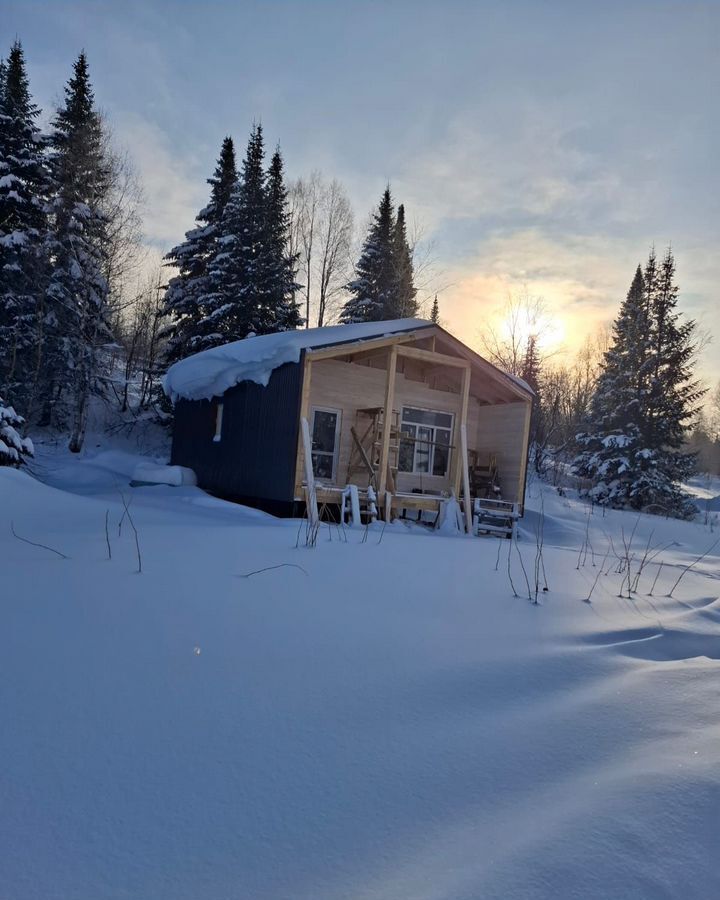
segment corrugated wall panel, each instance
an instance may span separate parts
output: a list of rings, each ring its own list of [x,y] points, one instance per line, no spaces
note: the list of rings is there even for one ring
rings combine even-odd
[[[176,404],[172,452],[172,464],[189,466],[195,471],[201,487],[218,495],[257,505],[273,511],[284,512],[283,504],[292,504],[293,497],[298,431],[298,418],[301,384],[301,366],[291,363],[282,366],[273,372],[267,387],[250,382],[244,382],[227,391],[220,401],[224,404],[222,438],[218,443],[213,440],[218,399],[207,401],[180,401]]]

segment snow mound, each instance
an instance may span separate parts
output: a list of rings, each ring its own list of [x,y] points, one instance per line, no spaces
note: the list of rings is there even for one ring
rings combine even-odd
[[[197,480],[192,469],[181,466],[158,465],[150,462],[141,462],[136,465],[133,471],[132,481],[153,484],[163,484],[173,486],[197,486]]]
[[[400,319],[381,322],[361,323],[291,331],[251,337],[197,353],[178,362],[170,367],[163,380],[164,391],[174,402],[180,399],[198,400],[220,395],[239,382],[247,380],[266,386],[273,371],[285,363],[297,363],[303,350],[387,336],[420,328],[431,327],[431,323],[421,319]]]

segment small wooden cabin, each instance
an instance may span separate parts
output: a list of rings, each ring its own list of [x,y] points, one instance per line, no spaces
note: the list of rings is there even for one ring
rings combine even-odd
[[[163,385],[176,406],[171,463],[194,469],[200,486],[214,494],[282,515],[298,514],[308,499],[308,478],[319,502],[338,503],[346,485],[356,485],[365,496],[371,485],[380,515],[393,516],[404,510],[438,510],[443,499],[453,494],[463,500],[469,524],[471,499],[482,494],[509,502],[521,511],[524,500],[532,394],[527,385],[494,367],[438,325],[422,320],[409,319],[319,328],[254,337],[201,352],[172,366]]]

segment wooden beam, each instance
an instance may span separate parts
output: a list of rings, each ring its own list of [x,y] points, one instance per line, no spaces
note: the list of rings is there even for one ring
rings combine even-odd
[[[350,431],[354,443],[362,460],[368,471],[371,482],[375,476],[375,472],[358,435],[354,426],[351,426]]]
[[[402,356],[423,361],[437,365],[447,366],[464,369],[469,369],[470,363],[468,360],[457,357],[439,353],[429,350],[399,346],[398,353]]]
[[[385,493],[387,484],[387,472],[392,422],[398,350],[397,344],[393,344],[390,348],[388,356],[386,384],[381,451],[378,469],[378,492],[381,497]]]
[[[461,388],[461,400],[460,411],[456,425],[455,445],[460,448],[459,452],[455,454],[452,482],[456,497],[459,496],[463,468],[467,465],[467,459],[462,459],[463,451],[460,437],[462,432],[462,428],[467,426],[467,416],[468,412],[471,370],[469,363],[463,372]]]
[[[450,345],[456,349],[459,355],[469,361],[478,370],[522,400],[528,400],[528,393],[508,375],[478,354],[473,351],[452,335],[444,331],[440,336],[440,341]]]
[[[365,340],[359,340],[322,348],[306,350],[306,357],[313,360],[329,359],[341,356],[349,356],[377,348],[388,347],[418,340],[423,334],[416,332],[406,332],[401,334],[391,335]]]

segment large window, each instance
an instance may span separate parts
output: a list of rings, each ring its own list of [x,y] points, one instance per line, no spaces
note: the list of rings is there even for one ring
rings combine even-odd
[[[409,473],[422,473],[443,476],[448,475],[450,455],[450,444],[453,421],[453,414],[410,407],[403,407],[402,412],[401,429],[402,435],[399,452],[399,471]]]
[[[340,410],[316,407],[313,411],[312,430],[312,458],[313,472],[316,478],[326,481],[334,481],[337,462],[337,454],[340,430]]]

